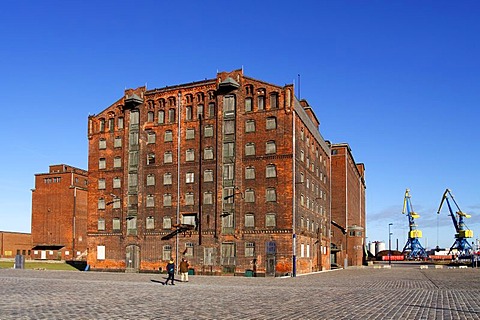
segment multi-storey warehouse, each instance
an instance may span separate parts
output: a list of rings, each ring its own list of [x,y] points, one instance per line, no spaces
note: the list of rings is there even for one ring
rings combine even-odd
[[[87,241],[86,237],[87,225],[87,171],[70,166],[61,164],[59,165],[51,165],[48,173],[35,174],[35,187],[32,191],[32,234],[33,250],[32,257],[36,259],[80,260],[86,259]]]
[[[244,76],[242,70],[219,73],[215,79],[149,90],[144,87],[125,90],[124,96],[100,113],[89,117],[88,131],[89,147],[88,238],[88,263],[92,270],[150,271],[165,267],[167,260],[187,257],[195,274],[250,273],[265,275],[305,273],[330,268],[330,148],[319,133],[319,122],[307,102],[296,100],[293,85],[279,86]]]

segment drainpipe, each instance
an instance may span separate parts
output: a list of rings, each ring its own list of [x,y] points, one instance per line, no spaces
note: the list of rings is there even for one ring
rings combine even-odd
[[[295,184],[296,176],[296,137],[295,114],[295,105],[293,106],[292,119],[293,123],[292,144],[293,144],[292,149],[293,153],[292,158],[292,172],[293,176],[292,183],[293,194],[292,201],[292,253],[293,251],[292,260],[292,276],[296,278],[296,271],[297,273],[296,266],[296,182]]]
[[[178,117],[177,140],[177,201],[176,220],[177,226],[180,222],[180,178],[181,170],[180,166],[181,158],[181,92],[178,92],[178,100],[177,107]],[[175,252],[176,250],[175,259],[175,266],[178,272],[178,269],[179,241],[179,236],[177,232],[175,243]]]

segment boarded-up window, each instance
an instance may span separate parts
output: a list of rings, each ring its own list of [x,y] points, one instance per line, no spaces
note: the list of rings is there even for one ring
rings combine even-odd
[[[249,189],[245,191],[245,202],[248,203],[254,203],[255,201],[255,193],[253,189]]]
[[[266,144],[266,154],[275,154],[276,152],[276,145],[275,141],[268,141]]]
[[[274,117],[269,117],[268,119],[267,117],[266,124],[266,129],[269,130],[276,129],[276,118]]]
[[[245,179],[249,180],[254,179],[255,179],[255,168],[253,167],[246,167],[245,170]]]
[[[105,246],[101,245],[103,246],[97,246],[97,260],[105,260]]]
[[[194,139],[195,135],[195,129],[191,128],[188,128],[186,131],[186,139],[189,140]]]
[[[163,229],[171,229],[172,226],[171,221],[173,220],[169,217],[163,217]]]
[[[104,231],[105,229],[105,219],[103,218],[99,218],[98,221],[98,231]]]
[[[153,174],[149,174],[148,176],[147,174],[146,185],[149,186],[154,186],[155,184],[155,175]]]
[[[171,185],[172,183],[172,174],[170,173],[165,173],[163,177],[163,184],[166,185]]]
[[[267,213],[266,216],[266,221],[265,223],[266,227],[275,227],[276,225],[276,215],[273,213]]]
[[[205,125],[204,132],[204,136],[207,137],[213,137],[214,132],[213,127],[212,125],[207,125],[206,127]]]
[[[213,170],[208,169],[204,171],[204,182],[213,182]]]
[[[203,204],[213,204],[213,196],[212,192],[204,192],[203,199]]]
[[[146,218],[146,228],[147,230],[151,230],[154,229],[154,217],[150,216]]]
[[[121,188],[121,179],[118,177],[114,177],[113,180],[113,188]]]
[[[246,98],[245,101],[245,112],[249,112],[253,111],[252,102],[252,98]]]
[[[171,207],[172,205],[172,195],[170,194],[164,194],[163,199],[163,206],[166,207]]]
[[[146,200],[146,207],[153,207],[155,206],[154,195],[147,195]]]
[[[104,178],[100,178],[99,180],[98,178],[98,189],[101,190],[105,189],[106,185],[105,180]]]
[[[173,141],[173,132],[171,130],[167,130],[165,133],[164,141],[166,142],[170,142]]]
[[[172,163],[173,161],[173,156],[172,152],[168,151],[164,153],[164,163]]]
[[[156,140],[156,136],[154,132],[149,132],[147,135],[147,143],[150,144],[154,144]]]
[[[255,121],[253,120],[247,120],[245,124],[245,132],[247,133],[251,132],[255,132]]]
[[[252,213],[247,213],[245,216],[245,227],[250,228],[251,228],[255,227],[255,223],[254,214]]]
[[[266,166],[266,177],[269,178],[273,178],[277,176],[276,170],[276,166],[274,164],[270,164]]]
[[[255,154],[255,144],[253,143],[247,143],[245,146],[245,155],[248,156],[254,156]]]
[[[185,194],[185,205],[194,205],[194,194],[190,192],[189,192]]]

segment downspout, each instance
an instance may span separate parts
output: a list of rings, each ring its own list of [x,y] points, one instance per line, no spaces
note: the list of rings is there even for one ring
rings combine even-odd
[[[292,158],[292,171],[293,175],[292,184],[293,193],[292,202],[292,253],[293,251],[292,260],[292,276],[296,278],[296,218],[296,182],[295,184],[296,176],[296,137],[295,114],[295,103],[293,106],[292,119],[293,123],[292,144],[293,144],[292,149],[293,153]]]
[[[178,92],[178,99],[177,108],[178,116],[177,139],[177,199],[176,222],[177,226],[180,222],[180,179],[181,169],[180,165],[181,159],[181,92]],[[179,236],[177,232],[175,240],[175,266],[178,271],[179,241]]]

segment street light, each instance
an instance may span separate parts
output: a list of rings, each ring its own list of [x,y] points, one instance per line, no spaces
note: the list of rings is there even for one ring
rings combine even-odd
[[[391,237],[392,233],[391,233],[390,229],[393,224],[394,223],[389,223],[388,227],[389,231],[389,250],[388,254],[389,260],[389,265],[391,265]]]

